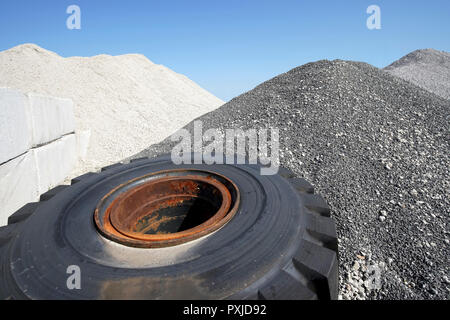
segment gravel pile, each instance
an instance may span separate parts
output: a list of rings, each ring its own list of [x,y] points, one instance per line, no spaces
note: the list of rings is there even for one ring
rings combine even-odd
[[[257,128],[278,127],[280,131],[280,160],[283,165],[309,180],[330,205],[338,228],[340,263],[340,299],[445,299],[450,297],[449,267],[449,219],[449,124],[450,102],[365,63],[336,60],[310,63],[280,75],[229,102],[220,108],[201,117],[204,128]],[[132,157],[154,156],[169,152],[174,144],[169,138]],[[187,127],[191,131],[194,125],[190,123]]]
[[[411,82],[446,99],[450,99],[450,53],[444,51],[440,51],[432,49],[424,49],[412,52],[384,68],[384,70],[394,75]]]
[[[186,77],[160,65],[154,64],[143,55],[133,54],[118,56],[101,55],[87,58],[83,57],[64,58],[33,44],[24,44],[0,53],[0,87],[10,87],[26,92],[32,92],[73,99],[77,130],[90,138],[87,156],[73,175],[77,175],[116,162],[141,150],[149,145],[160,141],[195,118],[220,106],[223,102],[197,85]]]

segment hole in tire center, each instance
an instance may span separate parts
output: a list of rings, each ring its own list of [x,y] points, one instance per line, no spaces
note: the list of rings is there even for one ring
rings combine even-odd
[[[148,184],[124,194],[122,198],[112,207],[111,214],[111,221],[114,227],[121,232],[144,235],[168,234],[180,232],[196,227],[207,221],[217,213],[223,202],[222,195],[219,189],[212,184],[202,181],[178,179],[176,180],[163,180]]]
[[[101,235],[113,241],[128,246],[142,248],[159,248],[177,245],[197,239],[218,230],[230,221],[236,213],[240,203],[240,193],[235,183],[225,176],[212,172],[193,169],[176,169],[156,172],[129,180],[114,188],[99,201],[94,213],[94,222]]]
[[[172,206],[163,207],[146,214],[138,220],[130,231],[145,234],[164,234],[180,232],[197,226],[203,223],[212,217],[216,213],[220,206],[211,202],[207,199],[196,197],[189,197],[185,198],[179,197],[179,203]],[[174,199],[176,203],[178,199]]]

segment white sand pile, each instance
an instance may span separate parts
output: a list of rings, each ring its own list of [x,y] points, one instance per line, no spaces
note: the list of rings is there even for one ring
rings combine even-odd
[[[160,141],[192,120],[222,105],[222,101],[200,87],[188,78],[161,65],[154,64],[144,56],[139,54],[130,54],[119,56],[102,55],[91,57],[75,57],[65,58],[32,44],[24,44],[0,53],[0,86],[15,88],[25,92],[32,92],[73,99],[77,130],[91,135],[86,157],[75,171],[74,175],[98,168],[118,161]]]

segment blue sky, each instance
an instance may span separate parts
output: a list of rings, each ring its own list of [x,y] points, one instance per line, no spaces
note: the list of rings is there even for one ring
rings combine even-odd
[[[114,55],[129,53],[142,53],[155,63],[159,63],[187,76],[223,100],[228,100],[248,90],[278,74],[305,63],[322,59],[347,59],[367,62],[378,67],[383,67],[411,51],[421,48],[431,48],[450,51],[450,0],[417,1],[395,0],[297,1],[195,0],[174,1],[132,0],[125,1],[119,0],[52,0],[1,0],[0,5],[0,51],[24,43],[33,43],[64,56],[90,56],[103,53]],[[366,26],[366,7],[376,3],[381,9],[381,30],[368,30]],[[66,28],[66,8],[73,3],[81,8],[81,30],[70,30]]]

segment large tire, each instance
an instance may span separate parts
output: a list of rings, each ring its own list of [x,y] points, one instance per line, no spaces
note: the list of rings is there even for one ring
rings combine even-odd
[[[43,195],[39,203],[28,204],[9,218],[9,225],[0,229],[0,298],[5,299],[293,299],[336,299],[338,286],[337,242],[335,226],[328,207],[321,197],[313,194],[313,187],[303,179],[296,178],[290,170],[282,169],[274,176],[261,176],[258,165],[174,165],[166,155],[156,159],[144,159],[107,167],[98,173],[90,173],[72,180],[72,185],[55,188]],[[218,231],[199,239],[171,247],[147,249],[128,247],[106,239],[96,229],[92,214],[100,199],[112,189],[126,181],[149,173],[174,168],[206,169],[225,176],[236,184],[241,194],[240,206],[234,217]],[[71,265],[78,265],[81,271],[81,289],[68,289],[66,283],[69,276],[66,269]]]

